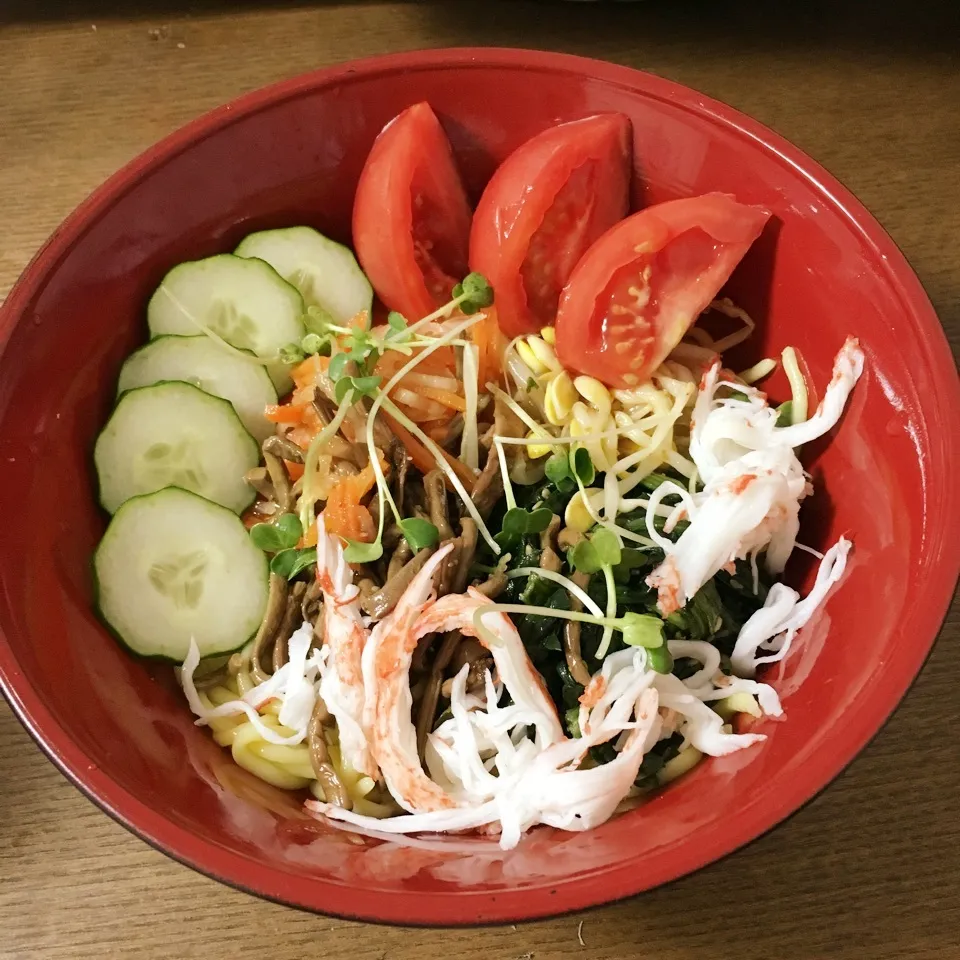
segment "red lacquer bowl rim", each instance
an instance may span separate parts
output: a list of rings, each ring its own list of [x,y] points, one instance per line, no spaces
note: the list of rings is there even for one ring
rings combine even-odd
[[[293,886],[288,873],[258,864],[205,840],[167,820],[115,783],[108,772],[98,768],[46,709],[39,694],[24,680],[8,640],[0,635],[0,686],[28,731],[67,778],[120,823],[169,856],[223,882],[280,903],[349,918],[402,924],[445,925],[534,919],[610,902],[677,879],[726,855],[768,831],[813,798],[862,750],[895,708],[924,664],[949,606],[960,563],[960,539],[946,547],[941,575],[924,584],[928,597],[911,629],[915,642],[896,676],[889,676],[861,701],[856,715],[836,731],[828,750],[820,751],[799,776],[786,781],[770,805],[700,831],[697,844],[675,850],[670,861],[640,872],[630,862],[535,889],[489,891],[465,889],[454,893],[379,890],[373,899],[333,882],[307,876]],[[20,314],[84,232],[151,171],[210,134],[280,102],[345,81],[441,67],[474,68],[502,67],[586,77],[640,92],[647,97],[672,104],[745,138],[811,184],[873,251],[904,305],[904,322],[926,345],[930,393],[939,397],[944,423],[960,421],[960,384],[940,323],[919,281],[897,246],[857,199],[818,164],[773,131],[728,106],[674,82],[630,68],[570,55],[514,49],[456,48],[403,53],[348,62],[268,86],[215,109],[158,142],[107,180],[64,221],[27,267],[0,311],[0,352]],[[931,465],[940,522],[960,526],[960,489],[948,485],[949,452],[946,443],[939,448],[945,463]]]

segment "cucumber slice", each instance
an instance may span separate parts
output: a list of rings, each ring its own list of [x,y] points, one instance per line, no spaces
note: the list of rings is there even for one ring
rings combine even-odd
[[[193,384],[211,395],[225,399],[231,403],[246,430],[259,442],[274,434],[275,427],[264,415],[265,406],[278,403],[277,393],[265,369],[257,361],[243,359],[206,336],[180,336],[169,335],[159,337],[134,353],[126,360],[120,372],[118,393],[164,381],[184,381]]]
[[[251,503],[255,493],[244,480],[244,474],[259,463],[261,453],[256,442],[245,429],[228,401],[208,394],[185,382],[165,382],[125,392],[95,444],[95,462],[99,477],[101,503],[112,514],[126,499],[170,486],[183,487],[239,513]]]
[[[226,653],[242,646],[256,633],[264,613],[268,594],[268,568],[266,554],[254,547],[242,521],[229,511],[201,497],[178,488],[172,487],[128,500],[115,514],[96,552],[94,562],[98,608],[104,620],[127,647],[140,656],[184,661],[192,637],[197,643],[202,657]]]
[[[249,351],[262,359],[274,361],[268,365],[268,371],[279,392],[285,393],[292,384],[288,367],[277,360],[281,348],[290,343],[299,343],[305,332],[303,321],[305,309],[301,295],[264,261],[225,254],[181,264],[169,271],[148,304],[147,316],[151,337],[169,334],[193,336],[209,330],[237,349]]]
[[[252,234],[242,241],[234,253],[241,257],[255,257],[267,262],[286,280],[299,290],[307,306],[317,307],[329,314],[336,323],[344,324],[362,310],[371,311],[373,290],[350,249],[329,239],[310,227],[299,226],[285,229],[268,230]],[[311,329],[310,315],[305,318],[306,326]]]

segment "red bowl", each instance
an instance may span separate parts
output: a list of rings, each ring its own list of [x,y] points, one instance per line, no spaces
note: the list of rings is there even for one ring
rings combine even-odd
[[[955,483],[960,396],[955,368],[935,313],[901,253],[868,212],[822,168],[771,131],[731,109],[676,84],[632,70],[568,56],[512,50],[447,50],[389,56],[324,70],[241,98],[175,133],[117,173],[64,223],[27,269],[4,306],[0,323],[0,493],[6,506],[0,572],[0,681],[18,716],[59,768],[103,809],[157,848],[215,878],[280,902],[343,916],[400,923],[459,924],[538,917],[608,901],[665,883],[727,854],[780,822],[823,788],[876,733],[923,664],[950,600],[960,562],[960,487]],[[474,197],[501,158],[546,125],[602,111],[623,111],[634,121],[637,204],[717,190],[772,208],[777,224],[755,246],[729,285],[729,293],[759,320],[755,355],[798,345],[818,385],[828,382],[832,357],[848,333],[861,338],[868,365],[834,439],[809,452],[818,492],[804,511],[804,540],[822,547],[847,533],[856,543],[847,575],[783,662],[767,676],[782,696],[787,717],[757,724],[769,737],[761,746],[704,764],[643,807],[584,835],[537,830],[506,855],[488,840],[371,844],[303,818],[295,799],[250,777],[196,727],[167,670],[134,660],[113,641],[91,612],[90,556],[106,520],[95,506],[90,457],[93,440],[109,411],[121,360],[145,337],[144,304],[166,270],[176,262],[229,250],[251,230],[305,222],[347,240],[356,178],[375,135],[402,107],[426,98],[443,118]],[[809,583],[810,570],[792,570],[794,583]]]

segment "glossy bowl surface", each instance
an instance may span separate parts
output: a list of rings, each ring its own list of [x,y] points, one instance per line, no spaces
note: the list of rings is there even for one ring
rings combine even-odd
[[[156,847],[211,876],[280,902],[345,916],[400,923],[456,924],[538,917],[623,897],[677,878],[741,846],[781,821],[827,784],[875,734],[921,667],[950,600],[960,559],[960,490],[955,481],[960,404],[956,372],[937,317],[900,251],[866,210],[822,168],[774,133],[735,111],[674,83],[625,68],[549,53],[486,49],[418,52],[348,64],[282,83],[215,110],[155,146],[112,177],[60,227],[11,292],[0,318],[0,488],[5,518],[0,568],[0,680],[16,712],[58,766],[103,808]],[[474,199],[498,162],[526,138],[553,123],[604,111],[623,111],[634,120],[636,204],[717,190],[772,208],[775,220],[733,277],[727,291],[759,320],[753,357],[796,344],[818,385],[826,385],[833,356],[848,333],[861,338],[868,364],[835,437],[806,452],[817,493],[804,509],[803,540],[822,549],[844,533],[856,542],[846,576],[786,659],[767,676],[783,697],[786,718],[757,724],[769,737],[762,745],[703,765],[642,808],[584,835],[537,830],[508,855],[485,840],[409,841],[404,845],[368,843],[301,817],[295,800],[252,779],[195,726],[166,669],[133,660],[110,638],[91,611],[90,557],[105,522],[95,505],[90,451],[109,412],[121,359],[145,338],[144,304],[166,270],[176,262],[229,250],[250,230],[305,222],[347,241],[353,190],[366,153],[380,128],[405,106],[426,98],[444,121]],[[790,570],[791,583],[809,584],[809,563]]]

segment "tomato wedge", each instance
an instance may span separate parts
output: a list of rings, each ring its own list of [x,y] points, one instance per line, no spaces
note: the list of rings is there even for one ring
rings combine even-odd
[[[386,126],[375,141],[360,176],[353,208],[353,241],[359,262],[380,299],[390,308],[398,311],[411,320],[419,319],[450,300],[452,287],[466,274],[471,212],[449,142],[432,108],[424,101],[405,110]]]
[[[627,387],[646,381],[716,295],[766,224],[771,212],[762,207],[742,204],[727,194],[714,193],[657,204],[623,220],[598,240],[580,260],[561,296],[556,325],[556,351],[563,365],[617,387]]]
[[[554,324],[560,294],[579,259],[593,242],[628,212],[631,165],[631,123],[621,114],[607,114],[561,124],[533,137],[508,157],[491,178],[475,211],[470,239],[470,268],[485,275],[494,289],[500,327],[510,338]]]

